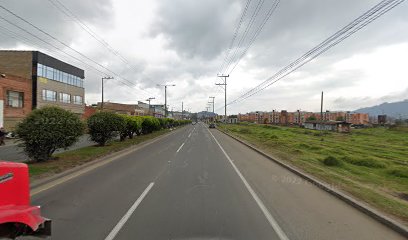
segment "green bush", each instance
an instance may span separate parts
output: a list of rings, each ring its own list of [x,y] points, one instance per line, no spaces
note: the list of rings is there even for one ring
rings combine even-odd
[[[143,121],[140,117],[134,116],[124,115],[120,115],[123,119],[125,122],[125,128],[123,128],[120,132],[120,139],[123,140],[127,137],[128,137],[131,139],[132,139],[134,134],[138,134],[141,130],[142,126],[142,121]]]
[[[152,131],[160,130],[161,127],[160,123],[158,119],[151,116],[144,116],[143,119],[142,126],[142,130],[143,134],[146,134],[154,132]]]
[[[339,166],[341,165],[341,161],[336,158],[332,156],[330,156],[326,157],[323,161],[323,163],[327,166]]]
[[[168,125],[169,129],[170,127],[174,127],[174,124],[175,120],[173,119],[168,118],[167,121],[168,121]]]
[[[63,148],[65,149],[77,142],[79,137],[84,133],[84,125],[81,121],[78,115],[58,107],[48,106],[33,111],[20,123],[17,126],[15,132],[19,137],[21,141],[20,145],[29,158],[37,162],[49,160],[54,152],[59,148]]]
[[[116,137],[119,133],[125,131],[126,127],[126,123],[123,117],[117,114],[108,112],[100,112],[95,114],[88,118],[87,123],[88,127],[88,131],[90,135],[91,140],[98,143],[99,145],[103,146],[109,141]]]

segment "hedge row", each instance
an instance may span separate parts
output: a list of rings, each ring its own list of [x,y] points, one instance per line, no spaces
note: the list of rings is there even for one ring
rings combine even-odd
[[[48,106],[33,111],[20,123],[17,126],[15,132],[19,138],[21,146],[29,158],[33,161],[45,161],[49,160],[57,149],[63,148],[67,148],[73,145],[85,131],[85,124],[80,120],[79,116],[71,112],[55,106]],[[106,112],[100,112],[91,116],[86,123],[91,140],[96,142],[102,146],[119,135],[121,140],[128,138],[133,138],[134,135],[147,134],[162,129],[186,124],[192,122],[187,120],[179,121],[171,119],[159,119],[149,116],[140,117],[134,116],[122,115]]]
[[[96,142],[100,145],[105,145],[109,141],[116,137],[119,134],[121,142],[127,138],[133,138],[134,135],[147,134],[163,129],[187,124],[192,122],[189,120],[177,120],[166,118],[157,118],[150,116],[135,116],[123,115],[107,112],[100,112],[91,116],[88,120],[88,128],[91,140]]]

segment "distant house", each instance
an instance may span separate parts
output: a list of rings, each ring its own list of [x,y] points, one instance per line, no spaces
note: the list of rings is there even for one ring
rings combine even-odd
[[[330,121],[326,122],[312,121],[308,121],[304,123],[303,126],[308,129],[326,131],[333,131],[343,133],[349,133],[350,131],[350,125],[352,124],[344,121]]]

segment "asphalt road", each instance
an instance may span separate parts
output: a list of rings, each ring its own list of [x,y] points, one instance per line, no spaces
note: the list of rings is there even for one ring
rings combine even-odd
[[[53,219],[53,239],[106,239],[141,239],[145,240],[176,239],[240,239],[245,240],[282,239],[404,239],[403,237],[320,189],[302,180],[295,175],[232,139],[213,129],[209,130],[203,123],[179,129],[167,136],[104,165],[36,194],[32,198],[33,203],[42,206],[43,215]]]
[[[15,140],[7,140],[6,145],[2,146],[0,146],[0,160],[15,162],[22,162],[28,160],[28,158],[21,148],[17,146],[17,141]],[[89,135],[84,135],[79,138],[79,140],[74,145],[65,150],[66,149],[59,149],[55,152],[57,153],[72,150],[88,146],[95,145],[95,142],[90,141],[89,139]]]

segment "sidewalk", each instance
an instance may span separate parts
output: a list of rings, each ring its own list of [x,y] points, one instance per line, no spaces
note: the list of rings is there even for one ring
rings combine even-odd
[[[16,139],[5,139],[5,145],[0,146],[1,147],[10,146],[14,146],[18,144],[18,140]]]
[[[6,139],[5,141],[6,145],[0,146],[0,160],[7,161],[18,162],[22,162],[26,160],[28,160],[28,158],[23,151],[22,148],[18,147],[18,140],[16,139]],[[95,145],[95,143],[89,140],[89,135],[85,134],[79,138],[79,141],[77,142],[72,146],[66,150],[62,149],[57,149],[56,153],[64,152],[65,151],[72,150],[88,146]]]

